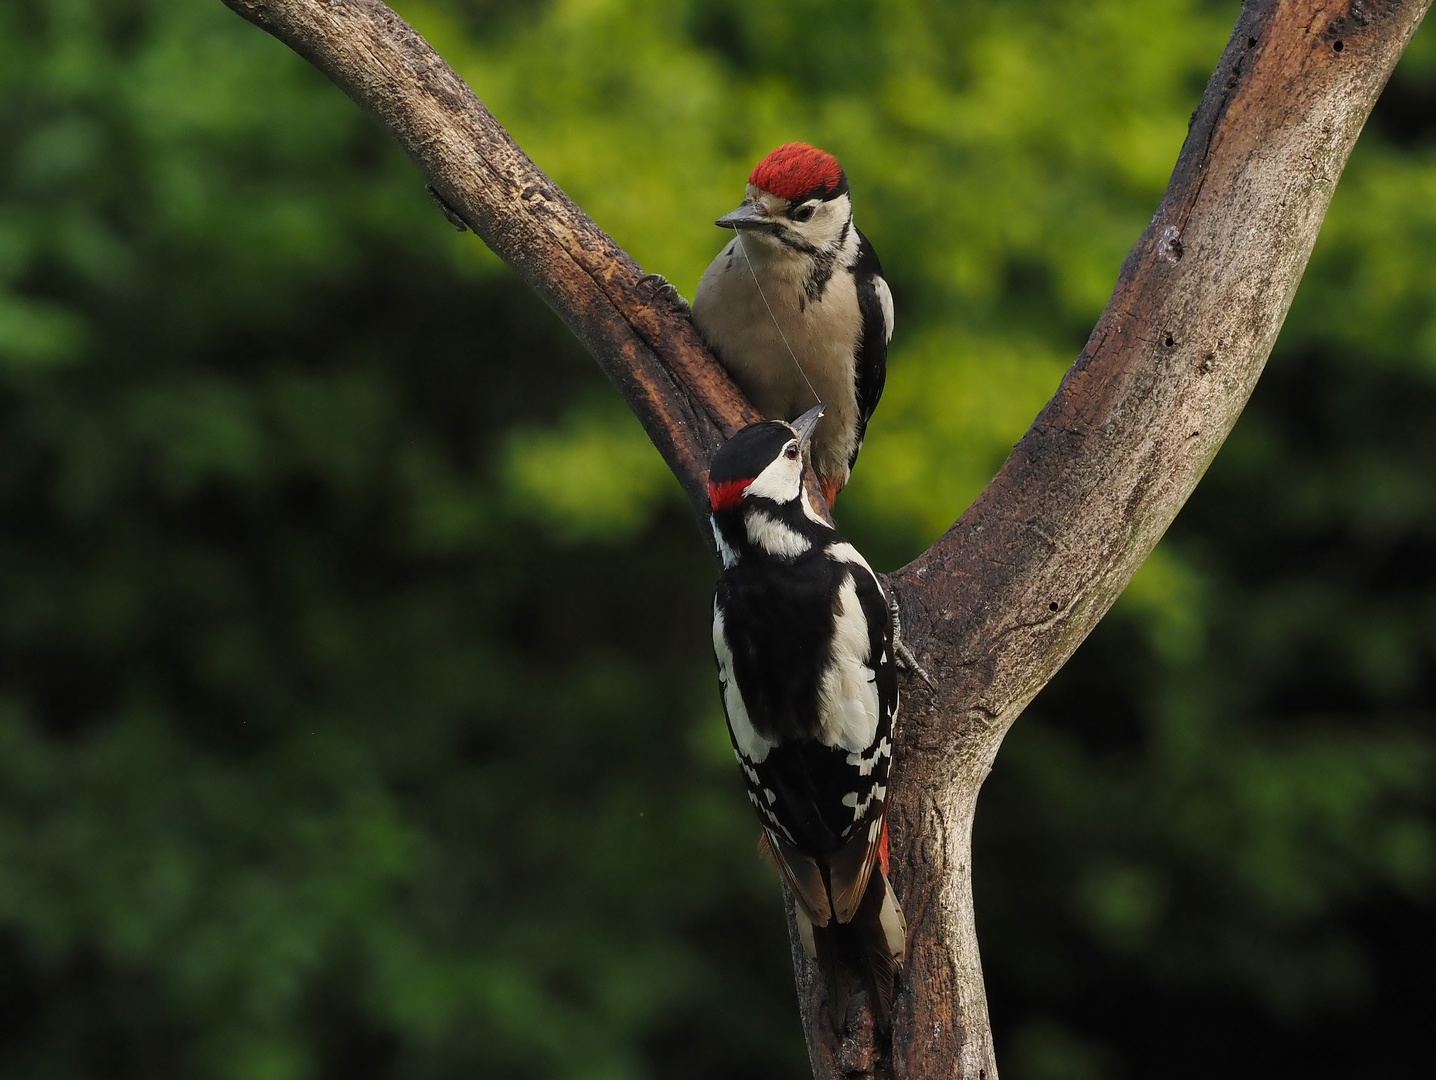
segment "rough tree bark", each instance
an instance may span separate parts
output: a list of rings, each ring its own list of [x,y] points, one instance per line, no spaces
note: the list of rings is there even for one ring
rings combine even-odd
[[[1082,353],[993,481],[932,549],[893,575],[908,643],[935,678],[938,690],[906,687],[891,794],[895,885],[908,914],[912,949],[890,1046],[875,1041],[870,1025],[836,1041],[818,1013],[820,985],[798,947],[794,959],[814,1076],[997,1079],[971,903],[970,840],[977,793],[1010,724],[1109,608],[1184,503],[1234,424],[1265,363],[1304,269],[1338,177],[1377,96],[1432,0],[1254,0],[1246,5],[1198,107],[1164,198],[1122,267],[1114,293]],[[635,412],[702,515],[707,459],[726,436],[757,417],[685,322],[643,288],[640,268],[532,163],[468,87],[417,33],[378,0],[224,0],[227,6],[298,51],[386,127],[465,222],[536,290],[582,340]]]

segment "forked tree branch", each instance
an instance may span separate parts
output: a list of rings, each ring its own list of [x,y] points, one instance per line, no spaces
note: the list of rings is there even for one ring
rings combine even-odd
[[[1375,99],[1432,0],[1250,0],[1196,111],[1165,196],[1122,268],[1115,291],[1081,355],[993,481],[938,543],[891,579],[902,601],[905,639],[936,678],[937,692],[910,685],[900,721],[891,804],[895,887],[908,914],[911,951],[890,1045],[875,1044],[870,1025],[837,1042],[820,1016],[818,980],[797,947],[794,957],[815,1076],[997,1079],[971,905],[970,841],[976,795],[1008,727],[1108,609],[1180,509],[1235,423],[1266,361],[1304,269],[1337,180]],[[419,35],[378,0],[223,0],[230,8],[293,47],[385,126],[464,221],[565,319],[631,406],[702,515],[707,460],[723,438],[757,417],[684,321],[642,287],[640,268],[532,163],[468,87]]]

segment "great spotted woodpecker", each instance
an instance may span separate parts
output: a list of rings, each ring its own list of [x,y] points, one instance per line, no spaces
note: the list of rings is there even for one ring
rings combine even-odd
[[[878,1024],[888,1024],[896,974],[905,959],[906,931],[902,911],[888,879],[886,801],[898,697],[892,622],[886,592],[864,558],[815,508],[803,483],[804,463],[823,410],[821,405],[788,422],[768,421],[748,426],[724,444],[712,461],[708,485],[712,533],[723,564],[713,603],[713,643],[730,738],[769,852],[796,901],[798,924],[805,947],[825,974],[830,1020],[840,1030],[854,990],[867,989]]]
[[[813,466],[830,506],[849,477],[884,387],[888,346],[894,328],[893,302],[875,250],[854,224],[847,177],[834,156],[805,143],[789,143],[772,150],[752,171],[742,205],[715,223],[737,232],[701,277],[691,309],[695,327],[755,407],[768,419],[792,420],[821,400],[827,407],[813,444]]]

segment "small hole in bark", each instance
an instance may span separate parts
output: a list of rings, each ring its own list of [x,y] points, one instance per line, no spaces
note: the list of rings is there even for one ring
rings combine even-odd
[[[1165,347],[1172,348],[1175,344],[1173,336],[1171,334],[1167,334],[1165,338]]]
[[[1337,52],[1341,52],[1344,48],[1344,44],[1342,40],[1338,40],[1333,43],[1333,50]]]
[[[1249,37],[1247,43],[1247,48],[1254,48],[1257,44],[1257,39],[1254,37]]]
[[[1059,606],[1057,602],[1049,602],[1049,611],[1055,612],[1059,610]]]

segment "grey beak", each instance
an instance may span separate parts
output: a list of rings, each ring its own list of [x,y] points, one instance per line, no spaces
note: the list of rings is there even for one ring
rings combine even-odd
[[[771,224],[771,219],[768,214],[761,209],[756,204],[745,203],[714,222],[718,227],[737,230],[746,229],[767,229]]]
[[[797,435],[801,449],[806,455],[816,428],[824,412],[824,405],[820,403],[796,419],[790,425]]]

